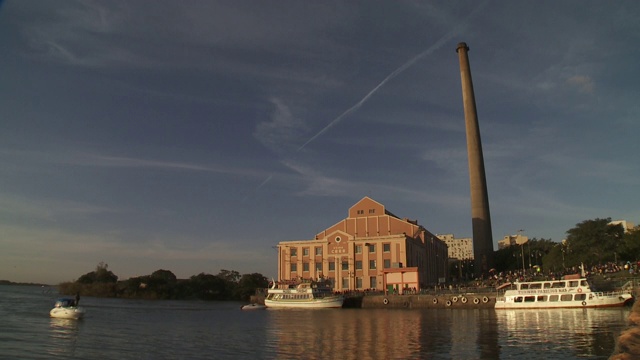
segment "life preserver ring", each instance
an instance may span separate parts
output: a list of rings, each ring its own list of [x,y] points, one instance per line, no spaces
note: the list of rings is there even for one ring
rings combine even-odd
[[[446,305],[447,306],[451,306],[452,302],[449,300],[447,300]]]
[[[582,305],[585,306],[586,306],[587,303],[584,301],[582,301]]]
[[[383,299],[383,304],[387,305],[389,302],[390,301],[386,298]]]
[[[468,300],[467,299],[466,297],[461,297],[461,302],[465,304],[466,304]]]
[[[437,304],[438,302],[438,300],[435,296],[432,300],[433,304]]]
[[[581,293],[582,291],[581,287],[580,289],[579,287],[577,290],[578,293]]]
[[[452,299],[452,300],[455,304],[458,300],[458,299],[455,295]]]
[[[484,296],[482,300],[484,302],[482,303],[487,303],[489,300],[487,296]]]
[[[477,304],[481,301],[477,298],[474,298],[473,302],[475,303],[473,304]]]

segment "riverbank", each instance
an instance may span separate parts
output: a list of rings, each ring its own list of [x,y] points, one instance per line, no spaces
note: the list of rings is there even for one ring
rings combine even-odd
[[[617,340],[615,349],[609,360],[627,360],[640,359],[640,301],[636,300],[628,317],[628,328],[620,333]],[[640,289],[636,289],[634,296],[637,300],[640,295]]]

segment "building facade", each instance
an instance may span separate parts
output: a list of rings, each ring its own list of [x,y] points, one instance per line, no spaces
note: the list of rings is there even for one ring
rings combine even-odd
[[[437,236],[438,238],[445,242],[448,247],[448,256],[450,260],[474,260],[473,242],[472,238],[455,238],[453,234],[442,234]]]
[[[348,217],[317,234],[313,240],[283,241],[278,244],[278,280],[311,279],[325,278],[331,280],[336,291],[373,289],[378,290],[393,290],[387,282],[385,273],[398,273],[393,269],[414,268],[418,279],[414,282],[422,286],[434,285],[447,277],[447,247],[445,243],[413,220],[399,218],[385,209],[383,205],[366,196],[348,210]]]
[[[522,245],[528,242],[528,237],[520,234],[516,234],[518,235],[508,235],[504,236],[504,238],[498,242],[498,247],[499,249],[503,249],[512,246],[518,245]]]

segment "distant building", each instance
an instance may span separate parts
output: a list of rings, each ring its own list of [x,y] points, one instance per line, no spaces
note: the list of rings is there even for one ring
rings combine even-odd
[[[516,234],[518,235],[508,235],[504,236],[503,240],[498,241],[498,248],[501,249],[508,248],[506,247],[517,245],[522,245],[528,242],[528,237],[520,234]]]
[[[402,288],[409,288],[433,285],[447,277],[447,245],[415,220],[402,219],[387,211],[385,206],[365,196],[348,210],[348,217],[317,234],[314,240],[282,241],[278,245],[278,280],[311,279],[323,278],[332,280],[334,289],[338,291],[372,289],[402,292]]]
[[[609,225],[622,225],[623,228],[625,233],[627,233],[634,229],[634,224],[625,220],[616,220],[610,222]]]
[[[454,259],[461,260],[474,260],[473,242],[472,238],[455,238],[453,234],[442,234],[436,236],[447,244],[448,248],[448,256],[450,260]]]

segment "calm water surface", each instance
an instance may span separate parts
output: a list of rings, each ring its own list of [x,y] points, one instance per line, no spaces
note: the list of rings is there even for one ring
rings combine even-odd
[[[151,301],[107,299],[83,297],[80,304],[88,311],[85,319],[79,321],[48,318],[48,313],[52,306],[55,296],[38,287],[0,286],[0,359],[326,359],[579,359],[583,358],[606,359],[613,351],[617,334],[626,327],[629,308],[534,311],[455,310],[357,309],[274,310],[240,311],[238,302]]]

